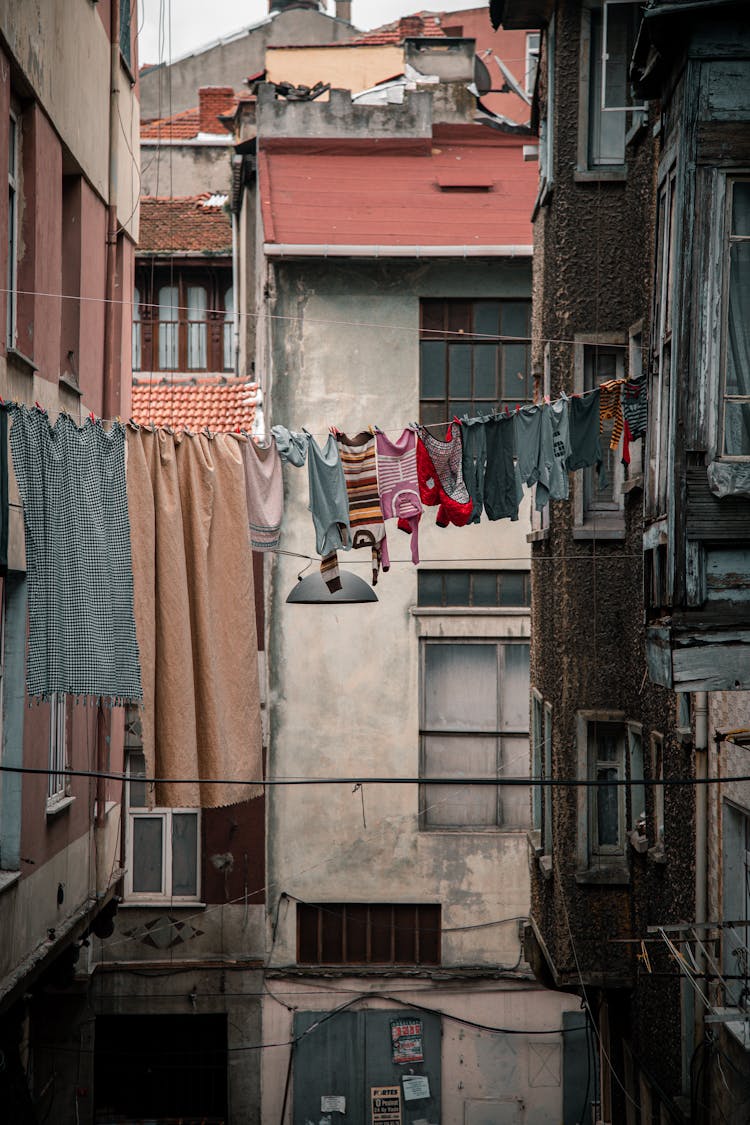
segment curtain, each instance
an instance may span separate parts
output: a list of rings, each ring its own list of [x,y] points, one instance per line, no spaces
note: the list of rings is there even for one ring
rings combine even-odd
[[[205,370],[207,366],[207,290],[201,286],[188,286],[187,293],[188,341],[187,346],[187,366],[189,370]]]
[[[159,317],[159,369],[173,371],[178,367],[178,290],[176,286],[164,286],[159,289],[158,313]]]

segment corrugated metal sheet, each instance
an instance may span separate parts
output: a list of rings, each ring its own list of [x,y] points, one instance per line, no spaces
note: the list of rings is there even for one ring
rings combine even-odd
[[[416,140],[413,149],[385,149],[373,143],[335,141],[286,140],[282,146],[269,145],[259,166],[265,242],[303,245],[430,245],[449,246],[528,245],[533,242],[530,216],[537,190],[537,164],[523,160],[523,145],[529,138],[492,133],[483,126],[436,126],[430,150]],[[440,180],[452,182],[451,190],[442,190]],[[471,190],[481,183],[485,190]]]
[[[702,540],[734,540],[747,542],[750,538],[750,500],[740,497],[727,497],[719,499],[709,491],[705,467],[694,467],[687,470],[687,519],[686,534],[689,539]]]

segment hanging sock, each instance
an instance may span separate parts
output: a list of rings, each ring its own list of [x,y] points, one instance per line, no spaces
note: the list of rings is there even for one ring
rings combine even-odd
[[[342,589],[337,551],[334,551],[320,560],[320,573],[330,593],[336,593]]]
[[[335,431],[344,475],[349,506],[349,518],[352,535],[352,548],[370,547],[372,558],[372,586],[376,585],[381,565],[385,571],[389,568],[385,525],[378,492],[375,437],[370,432],[364,431],[351,438],[339,431]]]
[[[420,427],[417,448],[417,467],[421,499],[425,505],[438,506],[436,525],[443,527],[453,524],[460,527],[467,524],[472,515],[473,503],[463,478],[462,467],[463,450],[460,428],[449,424],[444,441],[433,437],[425,427]]]
[[[396,518],[398,529],[411,535],[411,554],[414,564],[419,563],[418,530],[423,508],[419,490],[416,453],[417,437],[415,431],[406,427],[395,443],[379,430],[376,435],[377,471],[379,498],[384,519]],[[388,547],[385,539],[383,545],[383,560],[385,569]]]

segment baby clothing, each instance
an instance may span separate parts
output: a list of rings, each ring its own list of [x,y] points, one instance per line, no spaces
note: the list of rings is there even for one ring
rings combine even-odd
[[[386,542],[386,531],[378,493],[375,440],[370,432],[361,432],[350,439],[346,434],[335,432],[344,474],[349,506],[349,516],[352,535],[352,549],[369,546],[372,552],[372,585],[376,584],[381,565],[385,571],[390,568]]]
[[[281,460],[296,467],[301,467],[305,464],[309,435],[305,432],[293,432],[280,425],[272,426],[271,432],[276,444]]]
[[[418,542],[418,530],[423,508],[419,490],[416,455],[417,435],[412,429],[406,428],[394,443],[382,432],[376,433],[377,467],[378,486],[381,508],[384,519],[397,518],[399,529],[411,534],[411,558],[416,565],[419,561]],[[384,537],[382,547],[382,556],[384,569],[388,564],[387,542]]]
[[[283,508],[283,484],[281,458],[276,444],[272,442],[266,447],[258,445],[253,440],[246,440],[241,446],[244,467],[251,549],[261,551],[275,550],[279,545]]]
[[[322,450],[312,436],[308,435],[307,451],[308,455],[309,505],[316,534],[316,550],[322,557],[321,572],[331,593],[341,589],[341,583],[335,563],[328,558],[339,549],[349,550],[351,546],[351,535],[348,499],[344,473],[335,436],[330,434]]]
[[[463,478],[462,467],[463,454],[460,427],[448,425],[445,441],[433,437],[425,427],[420,427],[417,448],[417,467],[420,492],[423,503],[430,506],[438,505],[436,520],[437,526],[447,526],[451,523],[459,527],[467,524],[472,515],[473,503]]]

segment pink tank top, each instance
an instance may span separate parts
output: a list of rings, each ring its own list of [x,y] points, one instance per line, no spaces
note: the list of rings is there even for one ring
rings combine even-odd
[[[407,427],[394,443],[383,433],[376,433],[378,489],[384,519],[396,518],[400,529],[411,533],[411,548],[413,562],[418,563],[418,527],[423,508],[419,492],[416,455],[416,433]]]

